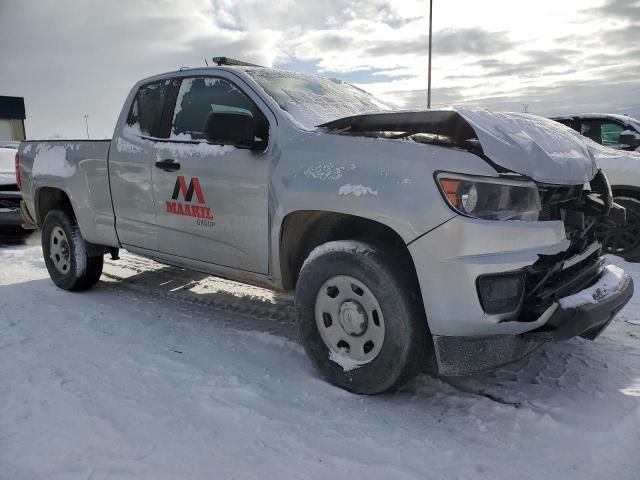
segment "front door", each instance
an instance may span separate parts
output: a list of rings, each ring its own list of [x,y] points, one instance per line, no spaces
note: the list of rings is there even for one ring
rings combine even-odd
[[[261,151],[257,151],[207,143],[203,133],[208,113],[214,111],[242,111],[254,118],[257,136],[269,137],[269,122],[258,106],[259,98],[249,96],[236,84],[224,77],[183,77],[178,93],[169,138],[165,141],[155,141],[152,176],[156,209],[156,221],[159,228],[159,251],[184,258],[264,274],[268,273],[269,218],[268,203],[268,174],[271,148]]]

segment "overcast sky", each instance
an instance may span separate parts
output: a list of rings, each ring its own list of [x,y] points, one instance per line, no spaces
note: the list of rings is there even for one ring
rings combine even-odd
[[[92,137],[110,137],[122,103],[133,83],[141,78],[185,66],[202,66],[205,58],[224,55],[265,65],[341,78],[359,86],[402,108],[426,107],[428,0],[0,0],[0,95],[25,96],[27,111],[27,133],[30,138],[85,136],[83,115],[88,114]],[[530,112],[545,115],[582,111],[627,113],[640,118],[640,0],[434,0],[433,106],[464,105],[500,110],[522,111],[526,103]]]

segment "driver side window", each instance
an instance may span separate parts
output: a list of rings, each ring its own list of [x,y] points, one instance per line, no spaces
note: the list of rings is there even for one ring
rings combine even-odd
[[[189,141],[205,141],[204,131],[208,116],[212,112],[231,112],[243,114],[249,116],[254,120],[256,136],[266,139],[268,135],[268,122],[262,113],[249,97],[232,83],[224,79],[211,77],[183,78],[177,97],[171,128],[170,139]]]

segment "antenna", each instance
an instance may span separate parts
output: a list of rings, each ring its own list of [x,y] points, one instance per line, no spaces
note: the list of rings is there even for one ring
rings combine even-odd
[[[205,56],[204,61],[206,66],[208,67],[209,65],[208,66],[208,62]]]

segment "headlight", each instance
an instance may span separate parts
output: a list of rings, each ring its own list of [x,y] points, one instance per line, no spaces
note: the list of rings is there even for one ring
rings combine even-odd
[[[532,182],[510,180],[488,177],[476,177],[442,172],[436,176],[437,182],[446,201],[455,211],[463,215],[481,219],[494,220],[516,220],[537,221],[541,207],[539,194],[536,184]]]

